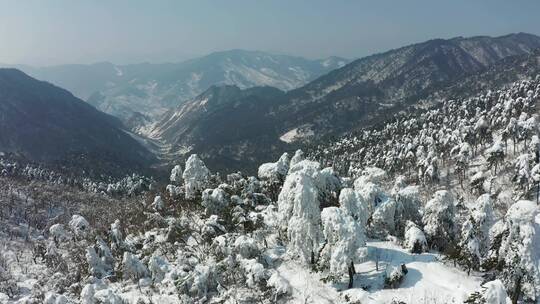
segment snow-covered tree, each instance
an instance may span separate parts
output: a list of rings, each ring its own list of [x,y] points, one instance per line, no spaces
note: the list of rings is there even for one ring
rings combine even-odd
[[[151,205],[153,209],[157,211],[161,211],[165,209],[165,204],[162,198],[159,195],[155,197],[154,200]]]
[[[202,196],[202,206],[206,208],[206,212],[209,214],[216,214],[224,208],[228,206],[228,202],[229,202],[227,193],[223,189],[219,188],[213,189],[207,189],[203,191]]]
[[[196,154],[192,154],[186,162],[185,169],[183,173],[184,184],[185,188],[185,195],[186,199],[191,199],[195,198],[197,194],[199,194],[208,187],[209,183],[210,176],[210,172],[203,162]]]
[[[482,194],[477,200],[468,217],[464,223],[462,228],[460,244],[461,258],[468,268],[469,269],[479,269],[480,263],[486,258],[491,245],[490,242],[490,230],[495,222],[492,200],[488,194]]]
[[[289,162],[290,164],[288,153],[284,153],[277,162],[271,163],[265,163],[258,167],[258,176],[260,180],[264,183],[264,187],[269,191],[267,193],[272,200],[277,199],[277,196],[289,170]]]
[[[279,195],[278,202],[278,210],[280,217],[280,222],[281,230],[286,230],[289,243],[288,249],[293,256],[298,256],[302,261],[313,263],[315,253],[319,245],[320,234],[320,213],[319,190],[317,187],[317,177],[319,173],[319,163],[311,161],[304,160],[294,166],[286,179],[282,190]]]
[[[454,217],[455,213],[454,208],[454,199],[450,192],[446,190],[439,190],[434,195],[432,199],[426,204],[423,216],[424,230],[430,246],[435,247],[440,250],[444,250],[450,242],[454,241],[455,233],[455,226]]]
[[[412,221],[408,221],[406,225],[404,236],[404,241],[403,245],[405,249],[412,253],[421,253],[427,251],[427,243],[425,235],[421,229]]]
[[[494,173],[496,176],[498,166],[501,164],[504,159],[504,152],[502,146],[499,142],[495,142],[491,147],[486,150],[487,156],[487,160],[491,169],[492,166],[494,169]]]
[[[540,255],[536,248],[540,248],[540,226],[535,220],[538,213],[538,207],[534,202],[523,200],[517,202],[510,207],[506,215],[506,223],[508,231],[506,237],[502,241],[499,253],[499,257],[503,260],[505,265],[502,272],[502,280],[514,304],[520,299],[527,301],[536,301],[540,300],[540,271],[538,267],[538,263]]]
[[[359,194],[361,198],[365,203],[371,216],[371,215],[380,204],[387,199],[386,195],[379,185],[375,183],[370,181],[366,181],[364,177],[361,177],[354,181],[354,187],[355,191]]]
[[[90,231],[91,230],[90,225],[87,220],[83,217],[79,215],[73,215],[71,220],[69,223],[69,225],[75,235],[79,237],[85,237]]]
[[[149,272],[146,266],[140,261],[138,257],[133,254],[129,252],[124,252],[122,263],[122,269],[124,278],[134,280],[136,281],[149,275]]]
[[[118,250],[124,248],[125,246],[120,220],[116,219],[112,225],[111,223],[110,234],[111,244],[111,248],[114,250]]]
[[[114,261],[110,252],[105,251],[104,255],[100,256],[93,246],[88,246],[86,252],[86,258],[88,265],[90,274],[97,278],[100,278],[104,277],[112,272],[113,265],[110,264],[111,260]]]
[[[518,156],[515,162],[515,174],[513,179],[520,190],[525,191],[529,191],[529,184],[531,175],[530,168],[531,154],[523,154]]]
[[[335,276],[339,277],[346,273],[349,273],[349,288],[352,288],[355,272],[354,263],[359,263],[367,254],[366,250],[365,235],[364,229],[359,222],[340,208],[334,207],[324,208],[321,214],[324,235],[326,242],[322,251],[319,263],[329,268],[330,273]]]
[[[327,167],[320,171],[317,175],[317,187],[319,191],[319,199],[322,208],[330,206],[338,206],[338,201],[339,193],[342,187],[342,183],[339,177],[331,167]]]
[[[282,182],[285,178],[289,169],[289,165],[290,161],[289,158],[288,153],[284,153],[277,162],[271,163],[265,163],[258,167],[258,175],[259,179],[263,180],[276,181],[280,181]]]
[[[481,290],[473,293],[468,298],[464,303],[469,304],[510,304],[512,303],[508,295],[502,282],[498,279],[496,280],[487,282],[483,284]]]
[[[379,204],[372,214],[371,229],[371,235],[379,236],[383,237],[388,234],[395,234],[395,225],[396,211],[397,205],[396,201],[389,197],[385,196],[383,201]]]
[[[397,205],[396,210],[396,219],[395,217],[396,232],[398,236],[402,236],[405,230],[406,230],[407,222],[411,221],[417,224],[421,224],[421,216],[419,211],[421,207],[420,194],[420,190],[419,186],[407,186],[397,191],[396,198]]]
[[[183,172],[181,166],[179,165],[175,165],[171,171],[170,178],[169,178],[171,182],[177,184],[178,186],[182,180],[182,176]]]
[[[340,209],[341,209],[360,223],[362,227],[366,227],[369,215],[368,207],[365,202],[362,198],[357,192],[350,188],[343,188],[340,193],[339,200]]]
[[[305,158],[304,152],[303,151],[299,149],[300,150],[297,150],[293,156],[290,161],[289,168],[292,167],[301,161],[303,161]]]

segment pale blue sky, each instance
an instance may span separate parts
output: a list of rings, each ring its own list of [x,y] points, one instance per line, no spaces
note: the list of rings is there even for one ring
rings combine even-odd
[[[63,63],[87,63],[105,61],[119,63],[179,61],[216,51],[236,48],[258,50],[316,58],[334,55],[354,58],[433,38],[478,35],[500,35],[519,31],[540,34],[540,0],[454,0],[450,1],[426,0],[382,0],[366,1],[326,0],[189,0],[0,0],[0,63],[25,63],[37,65],[51,65]]]

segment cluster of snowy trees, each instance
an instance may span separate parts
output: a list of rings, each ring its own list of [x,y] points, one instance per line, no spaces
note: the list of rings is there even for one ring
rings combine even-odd
[[[457,180],[462,187],[475,188],[479,194],[489,191],[490,185],[502,169],[513,167],[513,177],[514,186],[521,197],[527,197],[527,192],[537,187],[540,180],[538,123],[536,111],[540,93],[540,80],[522,80],[503,89],[492,91],[464,100],[450,100],[439,103],[430,110],[417,110],[399,114],[389,122],[344,137],[334,142],[317,146],[309,155],[323,164],[331,165],[339,172],[347,176],[355,176],[366,167],[379,167],[392,174],[405,175],[409,181],[422,185],[436,187]],[[477,169],[474,165],[481,158],[487,165]]]
[[[536,264],[540,255],[535,249],[538,245],[536,216],[539,210],[533,201],[519,201],[509,206],[507,213],[501,216],[495,209],[493,198],[488,194],[482,194],[463,211],[452,190],[439,190],[429,195],[422,186],[408,185],[405,177],[392,178],[386,171],[375,167],[365,168],[356,179],[341,178],[330,168],[322,168],[318,162],[305,159],[299,150],[291,160],[286,153],[275,163],[262,164],[258,177],[248,177],[238,173],[227,175],[225,180],[210,171],[199,157],[192,155],[183,166],[177,165],[171,170],[170,183],[163,190],[147,195],[142,204],[133,206],[123,217],[111,220],[107,226],[92,226],[84,216],[76,214],[64,222],[51,221],[43,235],[32,240],[34,261],[45,265],[47,270],[27,299],[37,303],[47,298],[92,303],[123,303],[134,298],[142,304],[149,299],[144,293],[159,289],[163,299],[218,301],[234,300],[269,302],[288,299],[291,287],[274,266],[284,260],[291,260],[335,282],[348,281],[349,289],[357,276],[355,266],[367,258],[367,237],[385,239],[391,236],[412,253],[421,253],[431,249],[438,249],[465,269],[484,272],[497,281],[486,285],[503,286],[508,296],[517,299],[535,300],[540,280],[540,273]],[[393,287],[400,282],[392,279],[398,271],[401,277],[407,274],[405,268],[386,269]],[[488,289],[484,288],[471,296],[471,301],[486,298]],[[276,202],[269,198],[279,188]]]
[[[129,202],[110,200],[104,208],[65,208],[60,216],[57,206],[43,204],[44,200],[10,188],[0,193],[4,201],[16,200],[34,208],[36,216],[55,214],[38,223],[30,218],[13,222],[21,210],[0,212],[2,223],[28,227],[24,238],[32,245],[33,264],[40,270],[30,294],[18,295],[13,274],[0,262],[0,292],[14,298],[23,296],[26,303],[155,303],[179,301],[183,303],[265,303],[286,302],[292,294],[290,284],[279,271],[280,263],[294,263],[312,271],[325,282],[345,283],[350,289],[360,277],[355,266],[368,259],[367,239],[391,240],[415,255],[432,250],[440,253],[458,268],[486,276],[484,287],[469,296],[468,303],[536,302],[540,300],[540,230],[535,188],[540,180],[539,133],[535,112],[540,92],[540,80],[518,82],[507,88],[465,100],[445,102],[431,110],[401,115],[379,128],[368,129],[306,154],[299,150],[291,157],[285,152],[276,162],[261,164],[255,177],[238,172],[223,176],[212,173],[197,155],[191,155],[185,163],[175,165],[171,170],[168,184],[158,187],[136,175],[115,183],[88,183],[95,192],[134,194]],[[387,285],[395,289],[407,273],[406,264],[385,269]]]
[[[64,185],[95,193],[102,193],[111,196],[135,196],[150,190],[156,182],[151,178],[135,173],[131,174],[119,179],[101,176],[100,181],[83,176],[79,176],[71,174],[63,174],[44,166],[21,162],[12,158],[5,154],[0,154],[0,177],[18,178],[22,180],[31,181],[39,181],[46,182],[50,184]]]
[[[421,252],[429,248],[439,250],[465,270],[483,273],[486,279],[498,279],[472,296],[469,303],[483,303],[495,286],[501,286],[512,302],[540,300],[539,268],[540,254],[536,246],[540,240],[537,233],[540,223],[536,220],[540,175],[539,138],[540,134],[537,113],[540,96],[540,79],[519,81],[505,88],[464,100],[443,102],[428,110],[403,113],[387,123],[346,136],[334,142],[316,147],[309,155],[349,176],[362,178],[371,167],[382,168],[388,175],[386,184],[394,183],[390,196],[396,201],[409,202],[414,200],[415,204],[410,210],[421,212],[411,216],[403,227],[392,227],[388,225],[377,225],[379,214],[371,213],[370,224],[379,227],[375,233],[382,231],[401,237],[400,229],[404,229],[404,246],[414,252]],[[384,202],[386,196],[380,194],[380,202]],[[415,186],[405,186],[404,181]],[[394,217],[395,223],[403,222]]]

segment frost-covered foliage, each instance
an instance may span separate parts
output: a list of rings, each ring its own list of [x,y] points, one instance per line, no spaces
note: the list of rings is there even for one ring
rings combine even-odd
[[[360,195],[363,201],[365,202],[371,215],[380,204],[388,199],[388,197],[379,184],[371,179],[366,179],[366,176],[361,176],[354,181],[354,188]]]
[[[389,197],[385,196],[383,201],[377,206],[373,213],[371,217],[372,220],[371,225],[371,235],[385,235],[389,234],[394,235],[396,228],[395,222],[397,205],[396,201]]]
[[[278,210],[280,217],[280,226],[282,230],[286,231],[289,245],[288,249],[291,255],[295,256],[305,263],[314,263],[314,255],[318,248],[321,235],[320,226],[320,207],[318,183],[318,178],[320,173],[319,164],[315,162],[304,160],[292,167],[290,173],[287,177],[278,199]]]
[[[229,200],[227,193],[223,189],[219,187],[215,189],[206,189],[202,194],[202,203],[201,201],[202,206],[206,208],[207,213],[211,214],[215,214],[228,206]]]
[[[323,267],[327,267],[330,273],[338,277],[348,272],[350,273],[355,263],[359,263],[367,256],[365,232],[363,226],[344,210],[336,207],[330,207],[323,209],[321,215],[325,244],[320,257],[319,264]]]
[[[138,280],[148,276],[149,272],[146,266],[133,254],[129,252],[124,252],[122,261],[122,265],[123,275],[124,279]]]
[[[201,159],[195,154],[192,154],[186,162],[185,169],[183,173],[184,184],[185,188],[185,195],[186,199],[193,199],[204,190],[205,190],[209,183],[210,172]]]
[[[403,280],[405,276],[408,272],[408,270],[404,263],[399,265],[387,265],[386,269],[385,270],[385,287],[390,288],[397,288],[399,285]]]
[[[319,190],[319,199],[322,207],[333,206],[337,205],[339,194],[342,187],[342,181],[332,168],[328,167],[321,170],[317,176],[317,187]]]
[[[414,222],[408,221],[406,225],[404,237],[404,242],[403,246],[411,253],[421,253],[427,251],[427,241],[424,233]]]
[[[406,227],[408,221],[411,221],[417,224],[421,224],[421,216],[420,212],[422,204],[421,199],[419,186],[407,186],[403,188],[398,190],[395,198],[397,203],[396,212],[396,232],[398,235],[402,235]]]
[[[495,280],[484,283],[481,290],[473,293],[468,298],[464,303],[475,304],[510,304],[512,303],[507,293],[503,284],[500,280]]]
[[[90,225],[87,220],[83,217],[79,215],[73,215],[71,220],[69,223],[70,227],[75,235],[81,237],[83,237],[87,235],[90,231]]]
[[[478,198],[470,212],[470,214],[463,224],[461,235],[460,248],[462,256],[470,268],[478,269],[480,265],[484,261],[487,256],[491,246],[490,231],[495,222],[495,218],[492,200],[488,194],[483,194]]]
[[[98,242],[98,251],[92,246],[87,247],[86,252],[86,261],[88,265],[90,274],[97,278],[102,278],[108,275],[112,274],[114,259],[110,250],[106,244],[100,239]]]
[[[152,205],[153,209],[157,211],[161,211],[165,209],[165,204],[162,198],[159,195],[155,197],[153,202]]]
[[[70,232],[66,230],[63,224],[53,224],[49,229],[49,233],[52,238],[57,242],[63,242],[71,239],[71,237]]]
[[[540,271],[539,266],[540,254],[537,250],[540,246],[540,226],[536,219],[538,212],[538,207],[534,202],[523,200],[517,202],[511,206],[506,215],[506,223],[508,232],[502,241],[499,254],[505,265],[502,275],[502,280],[512,298],[520,298],[531,301],[538,301],[540,292]]]
[[[153,179],[134,173],[121,178],[102,175],[98,177],[94,176],[91,178],[81,173],[66,172],[64,167],[61,171],[56,171],[44,165],[36,165],[20,159],[8,153],[0,152],[0,176],[4,176],[18,179],[22,178],[28,181],[39,181],[46,182],[50,184],[74,187],[81,189],[87,192],[104,194],[115,197],[130,196],[134,196],[139,195],[149,190],[155,182]]]
[[[289,169],[289,162],[290,162],[289,158],[288,153],[284,153],[277,162],[273,163],[266,163],[261,165],[258,169],[258,175],[259,179],[263,180],[274,181],[283,181]]]
[[[482,175],[478,175],[472,180],[478,195],[489,191],[484,189],[483,181],[490,182],[492,177],[497,178],[502,168],[508,169],[508,162],[516,161],[515,176],[512,181],[521,195],[527,192],[534,181],[527,169],[533,167],[539,160],[529,156],[537,154],[538,146],[534,139],[538,134],[538,126],[535,122],[536,103],[540,95],[539,82],[535,80],[524,80],[462,100],[448,100],[435,103],[433,107],[402,112],[392,119],[375,127],[362,130],[318,146],[308,155],[324,165],[331,164],[342,175],[359,176],[367,169],[375,167],[385,170],[390,175],[404,175],[410,183],[431,187],[453,181],[457,181],[461,187],[469,187],[465,181],[474,176],[478,167],[470,165],[480,157],[485,163]],[[528,153],[527,157],[520,156]]]
[[[182,167],[179,165],[175,165],[171,171],[169,179],[171,182],[177,184],[177,185],[181,183],[183,174]]]
[[[424,229],[428,242],[432,247],[436,247],[440,250],[444,250],[449,243],[454,239],[456,230],[454,218],[455,217],[454,204],[454,200],[451,193],[445,190],[441,190],[436,192],[431,200],[426,203],[423,217]]]
[[[291,159],[289,164],[289,168],[294,166],[298,163],[304,160],[305,158],[304,152],[303,151],[299,149],[300,150],[295,151],[295,153]]]
[[[364,227],[366,226],[368,220],[369,214],[368,207],[366,203],[361,196],[357,192],[350,188],[345,188],[341,190],[339,198],[339,204],[340,208],[347,214],[353,217],[353,219],[357,221]]]

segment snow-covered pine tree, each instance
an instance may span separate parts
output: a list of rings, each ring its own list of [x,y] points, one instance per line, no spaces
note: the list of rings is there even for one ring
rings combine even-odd
[[[320,226],[320,208],[318,182],[318,178],[320,165],[316,162],[305,160],[300,162],[290,169],[278,199],[279,224],[281,231],[286,231],[288,240],[288,250],[291,255],[306,263],[315,263],[315,252],[317,252],[321,235]]]
[[[424,231],[428,240],[428,244],[433,248],[436,248],[442,251],[446,249],[449,244],[453,242],[455,236],[454,201],[452,194],[446,190],[439,190],[434,195],[432,199],[426,204],[422,220],[424,224]]]
[[[540,271],[538,267],[538,262],[540,255],[536,248],[540,248],[540,226],[536,221],[536,217],[538,213],[538,207],[533,201],[521,200],[512,205],[509,209],[506,215],[506,224],[508,232],[502,241],[499,253],[499,257],[503,260],[504,264],[503,270],[501,274],[501,278],[513,303],[517,303],[521,299],[535,302],[540,300]]]
[[[331,275],[339,279],[343,274],[348,273],[349,277],[349,282],[348,287],[352,288],[354,280],[355,269],[353,264],[361,262],[363,258],[367,255],[365,235],[364,229],[358,221],[357,221],[345,211],[340,208],[334,207],[327,207],[321,213],[324,237],[326,242],[321,252],[319,263],[323,267],[328,267]]]
[[[185,169],[182,176],[184,180],[185,194],[185,199],[193,199],[208,187],[210,178],[210,172],[203,162],[196,154],[192,154],[186,162]]]

